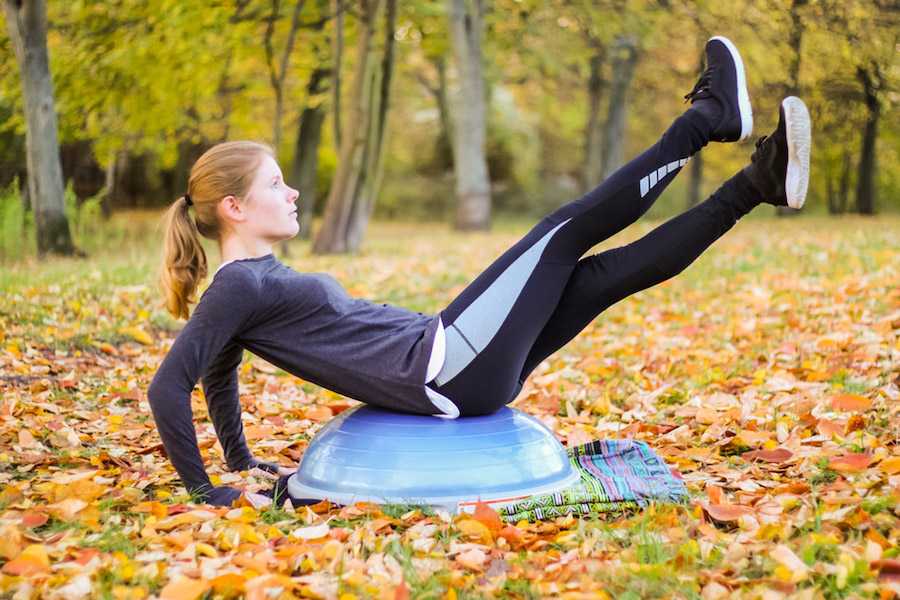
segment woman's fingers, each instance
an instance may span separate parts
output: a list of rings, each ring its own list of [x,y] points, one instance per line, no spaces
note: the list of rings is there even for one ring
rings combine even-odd
[[[285,467],[283,466],[279,466],[278,470],[278,474],[279,476],[292,475],[296,472],[296,468]]]

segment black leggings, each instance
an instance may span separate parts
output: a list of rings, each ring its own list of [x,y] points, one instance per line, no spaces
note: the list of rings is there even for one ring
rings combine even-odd
[[[440,313],[446,335],[445,363],[435,379],[425,385],[454,401],[462,416],[490,414],[515,399],[532,369],[571,340],[602,311],[627,296],[677,275],[760,201],[760,197],[742,172],[733,176],[705,201],[668,221],[633,243],[583,258],[584,252],[633,223],[644,214],[689,158],[709,142],[710,125],[692,108],[676,119],[657,143],[609,177],[593,190],[544,217],[526,235],[491,264]]]

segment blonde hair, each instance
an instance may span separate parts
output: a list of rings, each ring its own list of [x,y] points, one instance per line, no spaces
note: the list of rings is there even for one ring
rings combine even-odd
[[[217,211],[219,200],[230,195],[244,201],[264,155],[275,156],[272,148],[266,144],[250,141],[232,141],[217,144],[205,152],[191,167],[187,188],[192,204],[188,205],[184,195],[176,200],[163,216],[164,246],[158,281],[165,297],[165,308],[176,318],[189,318],[189,304],[196,302],[194,295],[199,283],[207,276],[207,258],[199,236],[218,241],[223,229]],[[194,215],[190,215],[192,206]]]

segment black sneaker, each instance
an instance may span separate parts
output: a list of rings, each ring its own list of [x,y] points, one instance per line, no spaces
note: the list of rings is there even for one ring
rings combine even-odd
[[[691,92],[685,95],[685,100],[689,100],[702,113],[717,121],[710,137],[711,141],[727,142],[744,140],[752,133],[753,121],[752,112],[742,59],[735,45],[725,37],[716,36],[709,39],[705,47],[706,57],[706,68]]]
[[[809,182],[809,166],[811,146],[811,123],[807,108],[800,98],[789,96],[782,100],[779,112],[779,121],[775,131],[771,135],[759,138],[756,143],[756,149],[751,156],[751,164],[744,168],[744,172],[763,197],[763,201],[778,206],[787,206],[799,210],[804,204]]]

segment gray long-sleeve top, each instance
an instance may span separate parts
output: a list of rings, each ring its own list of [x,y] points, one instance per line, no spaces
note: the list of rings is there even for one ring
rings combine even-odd
[[[435,414],[435,407],[425,390],[426,372],[440,315],[425,315],[399,307],[350,297],[337,280],[325,273],[298,273],[270,255],[237,260],[224,265],[216,274],[155,374],[148,390],[148,399],[164,448],[188,491],[204,496],[212,487],[200,456],[189,398],[197,380],[201,379],[211,416],[230,468],[244,468],[250,459],[241,424],[237,371],[244,349],[301,378],[354,399],[393,410],[421,414]]]

